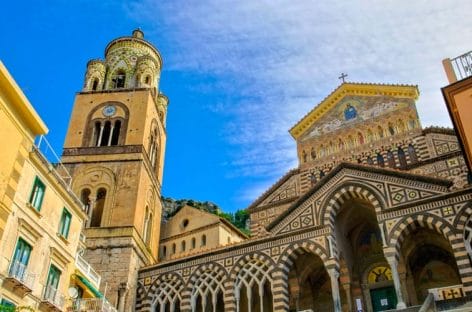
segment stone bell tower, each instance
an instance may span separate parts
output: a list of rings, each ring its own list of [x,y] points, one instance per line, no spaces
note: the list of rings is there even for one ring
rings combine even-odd
[[[92,60],[88,62],[83,89],[77,93],[64,146],[62,161],[69,170],[73,178],[72,188],[86,206],[89,218],[85,226],[86,248],[84,256],[102,277],[100,289],[120,311],[132,311],[135,299],[138,268],[156,263],[158,255],[161,214],[162,209],[160,200],[166,138],[165,124],[168,100],[159,90],[159,82],[162,65],[162,59],[157,49],[145,39],[142,30],[134,30],[131,36],[120,37],[110,42],[105,48],[105,60]]]

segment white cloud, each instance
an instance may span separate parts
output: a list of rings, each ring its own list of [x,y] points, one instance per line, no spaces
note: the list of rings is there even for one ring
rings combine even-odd
[[[174,70],[189,71],[213,75],[223,82],[218,87],[238,95],[238,103],[219,103],[208,108],[217,113],[228,115],[232,121],[222,131],[235,152],[230,164],[235,175],[257,175],[262,178],[273,179],[296,164],[295,145],[286,131],[337,86],[339,72],[349,73],[348,81],[418,84],[421,92],[418,108],[423,125],[450,125],[440,91],[447,82],[440,63],[443,58],[456,56],[469,50],[472,37],[469,13],[472,9],[472,1],[402,1],[398,0],[376,1],[371,0],[351,1],[271,1],[235,0],[229,1],[213,0],[191,1],[178,0],[168,1],[147,0],[133,3],[127,7],[134,18],[148,20],[153,26],[153,33],[165,33],[165,38],[175,47],[166,60],[166,66]]]

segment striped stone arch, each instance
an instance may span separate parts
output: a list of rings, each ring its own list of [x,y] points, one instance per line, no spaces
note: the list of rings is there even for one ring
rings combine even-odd
[[[455,229],[457,229],[458,233],[458,234],[462,234],[462,232],[467,222],[472,215],[472,202],[467,202],[461,209],[457,214],[453,224]]]
[[[230,272],[228,281],[225,285],[226,294],[225,295],[225,311],[237,311],[236,295],[235,291],[238,286],[238,281],[241,281],[241,274],[243,277],[248,276],[248,273],[255,273],[252,275],[263,274],[271,285],[273,297],[275,295],[273,287],[274,273],[276,269],[276,265],[270,257],[261,252],[255,252],[253,253],[247,254],[239,258]],[[263,269],[258,268],[255,264],[259,264]]]
[[[216,291],[221,290],[224,296],[226,292],[226,286],[228,278],[228,273],[222,265],[214,262],[206,263],[197,268],[190,277],[184,290],[182,293],[182,310],[187,311],[192,311],[192,300],[194,296],[203,295],[204,293],[208,293],[212,294]]]
[[[170,306],[170,311],[174,311],[177,304],[181,305],[182,300],[181,293],[184,287],[184,282],[181,276],[175,273],[171,272],[160,275],[152,284],[149,289],[145,298],[142,303],[141,307],[141,311],[152,311],[153,306],[161,306],[160,311],[166,311],[161,307]]]
[[[374,207],[376,213],[380,213],[383,207],[387,206],[379,191],[371,186],[363,183],[355,182],[350,181],[342,184],[329,194],[324,200],[321,206],[320,218],[323,220],[319,220],[320,224],[333,226],[335,218],[339,211],[343,203],[351,199],[363,199],[369,201]]]
[[[406,237],[417,228],[424,228],[436,231],[438,233],[444,236],[451,246],[454,251],[454,244],[457,240],[451,225],[445,220],[435,215],[427,213],[423,213],[421,214],[412,215],[404,217],[400,222],[399,221],[387,235],[388,249],[390,251],[385,254],[386,258],[394,256],[398,261],[399,258],[401,246]]]
[[[463,239],[466,250],[472,258],[472,202],[468,202],[468,203],[464,205],[456,216],[453,227],[456,229],[456,233],[457,237]]]
[[[453,226],[443,219],[435,215],[424,213],[405,217],[392,229],[388,235],[388,247],[384,253],[387,259],[395,257],[398,261],[400,254],[401,245],[406,237],[417,228],[424,228],[433,230],[444,236],[451,246],[454,255],[464,289],[467,295],[472,295],[472,270],[470,261],[464,242],[462,235],[456,235]]]
[[[281,311],[289,311],[288,275],[290,270],[298,257],[305,252],[313,254],[320,257],[326,269],[328,263],[329,257],[325,249],[318,244],[309,240],[296,242],[287,247],[279,258],[277,265],[278,269],[274,273],[273,292],[274,290],[274,310]]]
[[[136,296],[136,304],[135,308],[137,312],[144,311],[143,306],[144,301],[146,296],[146,290],[142,283],[138,281],[137,285]]]

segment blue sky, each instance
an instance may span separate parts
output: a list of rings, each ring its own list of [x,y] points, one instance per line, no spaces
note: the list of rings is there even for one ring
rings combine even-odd
[[[441,63],[442,58],[457,56],[472,49],[471,1],[440,0],[420,1],[389,0],[329,1],[256,1],[252,0],[224,1],[220,0],[52,1],[7,1],[0,12],[0,57],[50,129],[48,139],[59,153],[62,146],[75,93],[81,89],[87,60],[102,57],[106,43],[119,36],[129,35],[134,28],[141,27],[146,36],[161,52],[164,62],[160,88],[170,99],[167,124],[168,134],[163,192],[164,196],[213,201],[226,211],[244,208],[288,170],[297,166],[295,145],[287,130],[339,85],[339,73],[348,72],[348,81],[361,82],[418,84],[421,92],[418,109],[423,125],[451,126],[439,88],[447,84]]]

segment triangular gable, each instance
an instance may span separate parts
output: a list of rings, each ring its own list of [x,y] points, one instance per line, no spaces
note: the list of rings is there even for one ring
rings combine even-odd
[[[417,86],[405,85],[372,84],[360,83],[343,83],[318,105],[306,115],[294,126],[289,131],[292,136],[297,140],[304,136],[313,136],[325,134],[343,126],[345,122],[357,121],[361,122],[366,119],[370,118],[376,114],[382,114],[389,111],[401,108],[409,104],[399,101],[391,101],[383,102],[379,105],[370,104],[366,106],[364,101],[360,101],[358,97],[370,97],[372,98],[382,96],[390,98],[408,99],[412,99],[416,100],[419,94]]]
[[[288,172],[266,191],[250,205],[247,209],[250,212],[259,207],[271,204],[293,198],[299,196],[300,188],[298,176],[299,170],[297,169],[293,169]]]
[[[380,201],[388,208],[394,208],[406,204],[412,204],[437,195],[446,194],[451,185],[451,181],[411,174],[388,169],[376,168],[368,166],[346,163],[342,163],[321,180],[309,191],[289,207],[286,212],[281,215],[266,227],[272,234],[284,233],[294,231],[304,228],[321,225],[323,218],[324,208],[328,200],[340,186],[357,185],[364,185],[369,189],[374,190]]]
[[[161,239],[165,239],[182,233],[191,231],[220,221],[219,217],[210,213],[206,212],[190,206],[186,205],[179,210],[164,226],[162,236],[161,234]],[[185,222],[183,221],[188,220]]]

